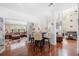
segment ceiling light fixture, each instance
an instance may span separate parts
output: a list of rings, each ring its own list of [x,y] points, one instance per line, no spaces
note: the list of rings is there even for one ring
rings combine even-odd
[[[52,3],[51,2],[48,6],[50,7],[50,6],[54,4]]]

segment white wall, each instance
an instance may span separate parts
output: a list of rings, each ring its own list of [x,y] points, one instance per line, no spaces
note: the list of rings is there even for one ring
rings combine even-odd
[[[77,52],[79,55],[79,3],[78,5],[78,28],[77,39]]]
[[[66,31],[77,31],[78,27],[78,12],[74,12],[79,10],[76,9],[78,8],[73,7],[73,8],[68,9],[63,12],[63,17],[62,24],[63,22],[62,26],[63,24],[63,30]],[[71,25],[72,27],[73,28],[70,27]],[[72,20],[72,21],[71,22],[71,20]]]

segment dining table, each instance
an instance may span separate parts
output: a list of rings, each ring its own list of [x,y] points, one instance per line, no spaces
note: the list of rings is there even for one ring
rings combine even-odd
[[[47,32],[43,32],[41,33],[42,35],[41,45],[44,46],[45,45],[45,41],[47,38],[49,42],[49,38],[44,36],[46,35],[44,34],[47,34]],[[30,35],[29,37],[31,38],[28,38],[32,41],[30,42],[34,44],[35,41],[33,36]]]

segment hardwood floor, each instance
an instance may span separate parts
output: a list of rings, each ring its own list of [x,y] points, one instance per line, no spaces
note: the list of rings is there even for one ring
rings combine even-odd
[[[21,48],[11,49],[11,46],[7,47],[5,51],[1,54],[0,55],[3,56],[77,56],[77,44],[76,40],[66,40],[61,43],[57,43],[56,46],[52,45],[51,44],[49,49],[49,44],[47,44],[42,48],[40,49],[35,47],[31,44],[26,44],[25,42],[25,45],[20,47]],[[18,44],[19,44],[19,43],[18,42]]]

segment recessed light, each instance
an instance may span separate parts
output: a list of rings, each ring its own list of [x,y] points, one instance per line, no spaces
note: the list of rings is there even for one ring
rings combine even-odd
[[[71,29],[73,26],[70,26]]]
[[[72,19],[69,21],[72,22]]]
[[[77,12],[77,10],[73,11],[76,12]]]

